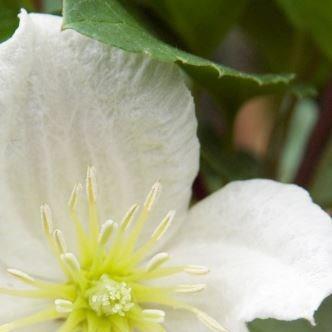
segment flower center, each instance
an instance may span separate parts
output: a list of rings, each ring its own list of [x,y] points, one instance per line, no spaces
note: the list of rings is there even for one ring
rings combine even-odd
[[[127,284],[123,282],[119,283],[111,279],[106,275],[103,275],[87,292],[89,304],[92,310],[97,313],[98,316],[106,316],[117,315],[124,316],[134,305],[133,301],[132,303],[131,288]]]
[[[154,247],[167,231],[175,215],[174,211],[169,211],[145,243],[138,245],[138,241],[143,229],[148,221],[150,213],[160,193],[161,186],[158,182],[153,186],[141,208],[136,203],[131,207],[119,223],[109,220],[101,225],[98,211],[95,172],[93,168],[88,168],[86,183],[86,192],[88,207],[87,229],[82,223],[77,210],[83,185],[76,184],[69,200],[69,215],[76,232],[78,257],[69,251],[64,236],[60,230],[54,229],[51,211],[47,204],[41,206],[41,217],[45,235],[57,261],[65,276],[65,282],[52,283],[37,279],[21,271],[14,269],[8,269],[9,273],[30,287],[29,289],[16,289],[0,288],[0,294],[38,299],[49,300],[49,306],[33,315],[16,320],[0,326],[0,332],[7,332],[49,320],[62,320],[63,324],[59,331],[64,332],[81,331],[79,332],[112,331],[130,332],[135,331],[153,332],[157,331],[165,332],[162,324],[165,318],[165,311],[157,309],[148,309],[147,304],[157,306],[190,311],[211,330],[221,332],[225,331],[216,321],[200,310],[177,299],[177,293],[197,293],[205,288],[205,284],[186,284],[161,286],[151,285],[150,281],[182,273],[193,275],[200,275],[209,272],[205,267],[193,265],[166,266],[170,256],[163,252],[152,255]]]

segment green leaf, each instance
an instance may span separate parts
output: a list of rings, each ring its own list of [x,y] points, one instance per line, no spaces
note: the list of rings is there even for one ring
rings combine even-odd
[[[31,9],[32,5],[30,1],[26,0],[1,0],[0,3],[0,42],[5,40],[9,38],[13,34],[17,27],[19,21],[17,16],[21,8]]]
[[[332,320],[332,296],[331,296],[325,300],[315,315],[316,325],[315,327],[311,326],[308,322],[304,320],[300,320],[288,322],[275,320],[271,319],[263,320],[258,319],[251,323],[249,325],[250,332],[331,332]]]
[[[332,0],[277,0],[277,2],[285,12],[292,23],[299,29],[310,34],[315,41],[328,57],[332,60],[332,21],[331,17],[332,9]]]
[[[172,30],[178,34],[188,47],[192,51],[201,55],[208,55],[212,50],[216,48],[231,26],[236,23],[246,7],[248,0],[158,0],[145,0],[143,3],[153,8],[164,20]]]
[[[222,91],[233,91],[233,95],[228,97],[236,97],[238,100],[246,98],[259,93],[269,93],[276,91],[284,90],[293,78],[293,74],[277,75],[268,74],[262,75],[248,74],[210,61],[188,53],[173,47],[161,41],[152,35],[140,24],[128,12],[117,0],[64,0],[64,20],[63,27],[66,29],[73,29],[85,35],[100,41],[130,52],[143,53],[161,61],[168,62],[175,62],[180,64],[196,79],[205,85],[209,84],[212,88],[216,88],[219,95],[226,98],[227,94]]]

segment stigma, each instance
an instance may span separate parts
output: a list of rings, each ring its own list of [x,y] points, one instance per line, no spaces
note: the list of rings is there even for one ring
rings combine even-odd
[[[218,322],[202,311],[177,298],[179,294],[196,293],[203,291],[206,285],[201,283],[185,284],[175,284],[156,286],[159,279],[185,273],[195,277],[209,272],[206,267],[194,265],[169,265],[170,257],[166,252],[155,253],[155,247],[170,227],[175,216],[175,211],[169,211],[145,242],[139,241],[144,228],[148,226],[149,217],[161,192],[161,185],[158,181],[153,185],[143,204],[133,204],[119,221],[108,220],[101,222],[97,205],[97,196],[96,173],[94,167],[88,167],[85,189],[87,201],[87,227],[82,223],[78,212],[83,189],[82,184],[75,184],[68,203],[69,216],[75,229],[77,253],[71,252],[65,238],[61,230],[55,228],[50,207],[46,204],[41,205],[41,220],[45,236],[66,281],[57,283],[40,280],[17,269],[8,269],[8,273],[26,285],[26,289],[16,289],[0,288],[0,294],[12,296],[47,300],[49,304],[43,310],[0,326],[0,332],[10,332],[25,327],[44,322],[54,320],[61,322],[60,332],[70,332],[74,331],[91,332],[99,331],[104,332],[113,331],[130,332],[138,330],[146,332],[165,331],[164,324],[167,319],[165,308],[189,311],[212,331],[221,332],[226,331]]]

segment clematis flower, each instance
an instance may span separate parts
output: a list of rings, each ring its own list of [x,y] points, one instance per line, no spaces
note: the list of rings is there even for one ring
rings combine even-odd
[[[332,229],[330,217],[312,201],[306,191],[294,185],[287,185],[268,180],[251,180],[232,183],[189,209],[192,182],[198,171],[199,150],[193,100],[176,65],[157,62],[143,55],[130,54],[84,37],[73,31],[61,31],[61,18],[47,15],[28,14],[22,10],[19,28],[11,39],[0,45],[0,149],[1,153],[0,216],[0,332],[7,332],[22,328],[28,331],[45,330],[103,332],[157,331],[202,332],[209,330],[239,332],[247,331],[246,323],[256,318],[273,318],[285,320],[304,318],[314,323],[313,314],[324,298],[332,293]],[[82,194],[82,178],[86,178],[86,195]],[[98,189],[95,168],[98,172]]]

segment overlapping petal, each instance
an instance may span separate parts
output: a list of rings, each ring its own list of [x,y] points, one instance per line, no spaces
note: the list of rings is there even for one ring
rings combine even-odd
[[[172,243],[170,250],[174,252],[174,256],[186,261],[202,262],[211,268],[211,272],[206,281],[208,287],[204,296],[197,296],[198,305],[218,319],[232,332],[245,331],[245,323],[256,318],[274,318],[284,320],[291,320],[305,318],[313,322],[313,314],[325,297],[332,293],[332,225],[330,217],[312,202],[306,191],[294,185],[287,185],[267,180],[250,180],[230,184],[197,205],[191,210],[189,219],[182,229],[177,244]],[[190,331],[198,332],[205,331],[193,321],[187,320]]]
[[[180,216],[186,212],[191,192],[191,185],[198,169],[198,145],[193,100],[180,71],[175,65],[160,63],[143,56],[123,52],[82,36],[72,31],[61,31],[61,18],[47,15],[27,14],[22,11],[20,27],[12,39],[0,45],[0,177],[0,230],[1,260],[7,264],[42,273],[52,269],[44,246],[40,243],[41,233],[39,217],[39,205],[47,201],[53,209],[55,223],[69,234],[71,227],[66,209],[68,198],[75,181],[83,181],[87,165],[94,165],[98,171],[100,202],[103,219],[112,218],[118,220],[133,203],[140,202],[151,186],[158,179],[162,181],[165,189],[161,197],[160,210],[156,211],[155,219],[174,207]],[[36,269],[39,259],[43,264]]]

